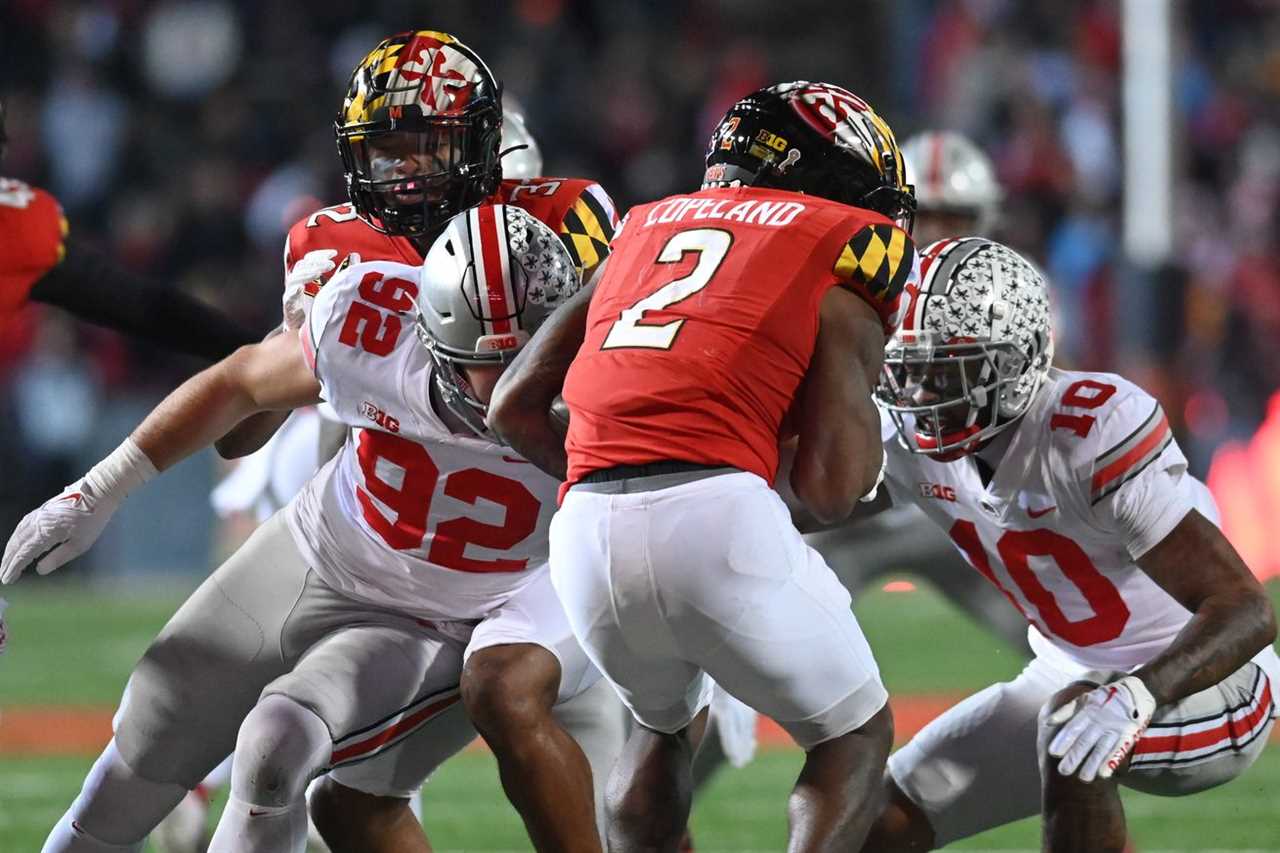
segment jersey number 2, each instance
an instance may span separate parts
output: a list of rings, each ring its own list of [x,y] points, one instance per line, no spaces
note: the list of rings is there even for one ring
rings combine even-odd
[[[686,319],[679,319],[659,324],[645,324],[641,322],[646,311],[661,310],[686,299],[705,288],[721,265],[733,242],[732,236],[728,231],[707,228],[682,231],[672,236],[663,247],[654,263],[669,264],[681,261],[686,253],[695,251],[698,255],[697,263],[689,274],[670,282],[621,312],[621,316],[611,327],[600,349],[637,348],[669,350]]]

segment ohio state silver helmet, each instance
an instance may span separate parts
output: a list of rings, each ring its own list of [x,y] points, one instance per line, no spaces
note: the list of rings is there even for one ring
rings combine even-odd
[[[521,180],[543,176],[543,158],[540,147],[528,128],[522,105],[509,93],[504,93],[504,117],[501,141],[501,165],[504,179],[514,179]]]
[[[907,179],[914,183],[918,215],[933,212],[974,215],[976,233],[983,234],[995,223],[999,204],[1003,196],[992,162],[978,146],[961,134],[950,131],[926,131],[909,138],[901,147],[907,170]]]
[[[1025,414],[1048,373],[1054,353],[1047,283],[1038,267],[1006,246],[984,238],[973,237],[936,241],[923,252],[920,290],[912,292],[904,321],[886,349],[884,370],[875,395],[896,423],[904,444],[913,451],[949,461],[972,452]]]
[[[556,233],[522,209],[511,205],[485,204],[456,215],[432,244],[422,265],[415,330],[436,364],[436,380],[444,403],[479,435],[489,437],[484,421],[487,405],[478,399],[460,366],[507,365],[551,312],[582,286],[571,257]]]

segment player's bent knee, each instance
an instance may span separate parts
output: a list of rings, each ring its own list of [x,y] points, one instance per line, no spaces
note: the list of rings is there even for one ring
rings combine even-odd
[[[310,792],[309,809],[311,818],[327,843],[335,850],[349,849],[353,844],[358,847],[371,836],[376,837],[394,828],[404,819],[415,821],[408,798],[389,797],[370,794],[346,786],[325,775]]]
[[[490,738],[496,731],[533,724],[545,718],[555,703],[559,689],[560,673],[559,662],[551,652],[537,645],[524,643],[488,647],[475,652],[468,660],[461,677],[461,696],[475,726]]]
[[[1059,728],[1050,724],[1049,719],[1054,712],[1079,696],[1095,688],[1095,682],[1077,681],[1068,685],[1053,695],[1040,709],[1037,719],[1037,755],[1040,765],[1042,781],[1046,783],[1057,774],[1048,774],[1047,771],[1054,763],[1048,754],[1048,747]]]
[[[902,791],[890,775],[885,773],[881,812],[873,824],[862,849],[863,853],[903,853],[933,850],[935,841],[935,833],[928,817],[923,810]]]
[[[892,747],[894,734],[893,715],[887,703],[860,726],[840,736],[826,740],[811,747],[809,751],[827,746],[844,745],[861,753],[880,756],[880,760],[886,759]]]
[[[251,797],[250,801],[260,805],[287,803],[302,795],[306,785],[321,768],[331,749],[331,739],[326,725],[314,712],[286,696],[274,694],[265,697],[246,717],[241,727],[233,762],[233,789]]]

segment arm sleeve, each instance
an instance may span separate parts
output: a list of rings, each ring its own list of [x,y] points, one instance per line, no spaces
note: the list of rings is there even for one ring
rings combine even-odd
[[[919,260],[913,241],[902,229],[887,223],[871,223],[860,228],[842,247],[832,271],[841,284],[868,303],[880,318],[886,338],[892,336],[901,323],[908,300],[904,296],[904,287],[919,281]]]
[[[260,340],[263,332],[246,329],[219,311],[174,288],[167,287],[120,268],[98,254],[72,241],[62,262],[45,274],[33,287],[30,298],[68,311],[84,320],[169,349],[214,361],[222,359],[238,348]]]
[[[583,281],[587,281],[591,273],[608,255],[618,222],[616,210],[612,200],[599,184],[592,183],[583,188],[579,196],[565,213],[558,229],[559,236],[568,250]]]
[[[1161,541],[1196,506],[1193,479],[1187,472],[1187,462],[1174,439],[1163,410],[1153,399],[1144,396],[1123,401],[1106,419],[1101,430],[1106,440],[1101,446],[1107,448],[1091,462],[1085,480],[1095,523],[1121,538],[1131,558],[1136,560]]]

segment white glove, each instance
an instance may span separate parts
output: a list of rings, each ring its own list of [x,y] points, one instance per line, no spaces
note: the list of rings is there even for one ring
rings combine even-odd
[[[7,647],[7,626],[4,620],[4,612],[8,605],[8,603],[4,598],[0,598],[0,655],[3,655]]]
[[[98,537],[128,492],[157,474],[155,467],[130,438],[79,480],[23,518],[8,541],[0,567],[0,584],[14,583],[28,568],[34,566],[40,575],[48,574],[86,551]]]
[[[1048,719],[1048,725],[1063,727],[1049,744],[1049,756],[1062,759],[1058,764],[1058,772],[1066,776],[1075,775],[1086,783],[1098,778],[1109,779],[1133,749],[1150,722],[1156,708],[1156,702],[1141,680],[1134,676],[1127,676],[1083,694],[1055,711]]]
[[[282,302],[284,323],[287,330],[294,331],[300,329],[306,320],[307,313],[306,302],[315,295],[305,293],[308,284],[324,278],[336,268],[337,250],[315,250],[309,252],[296,262],[286,275]],[[344,264],[353,265],[361,262],[358,254],[351,253]]]

